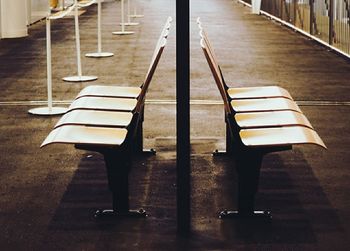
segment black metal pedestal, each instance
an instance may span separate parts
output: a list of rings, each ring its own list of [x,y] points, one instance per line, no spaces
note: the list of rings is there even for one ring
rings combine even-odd
[[[131,159],[130,152],[126,151],[111,151],[113,150],[104,152],[104,156],[107,172],[109,190],[112,192],[112,202],[113,206],[112,209],[100,209],[96,211],[94,217],[97,218],[124,217],[147,217],[146,211],[142,209],[136,210],[129,210],[129,187],[128,176],[130,167],[130,163]]]
[[[270,211],[255,211],[254,208],[255,200],[255,196],[258,190],[259,178],[260,174],[260,170],[264,153],[262,151],[256,150],[245,149],[241,151],[238,150],[235,152],[236,168],[238,176],[238,210],[225,210],[219,213],[219,218],[223,219],[228,218],[250,219],[257,218],[271,219],[272,217]]]

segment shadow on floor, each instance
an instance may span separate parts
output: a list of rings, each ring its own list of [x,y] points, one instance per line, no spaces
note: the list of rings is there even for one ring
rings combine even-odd
[[[92,216],[95,209],[109,207],[111,199],[107,186],[105,170],[102,156],[88,152],[82,160],[63,197],[50,224],[43,242],[46,247],[51,246],[62,248],[69,244],[76,248],[88,248],[91,244],[94,248],[121,249],[180,249],[187,248],[226,249],[235,246],[251,244],[311,244],[317,242],[317,234],[324,232],[331,233],[343,231],[338,218],[302,153],[298,150],[277,154],[271,154],[265,158],[261,174],[260,190],[256,202],[257,209],[270,209],[273,214],[273,222],[255,221],[219,220],[216,213],[225,208],[235,208],[235,193],[236,175],[233,161],[227,156],[214,158],[208,153],[223,143],[215,139],[193,140],[192,149],[192,224],[192,236],[186,240],[176,236],[176,165],[174,140],[160,139],[154,142],[158,152],[156,156],[139,158],[134,161],[130,177],[130,200],[132,207],[144,207],[150,215],[145,219],[127,219],[108,221],[95,220]]]

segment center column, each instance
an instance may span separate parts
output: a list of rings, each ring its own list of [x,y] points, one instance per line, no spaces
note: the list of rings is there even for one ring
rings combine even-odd
[[[191,219],[190,208],[190,155],[190,42],[189,38],[190,24],[190,0],[176,0],[176,98],[177,140],[177,230],[179,235],[188,235],[190,231],[190,223]]]

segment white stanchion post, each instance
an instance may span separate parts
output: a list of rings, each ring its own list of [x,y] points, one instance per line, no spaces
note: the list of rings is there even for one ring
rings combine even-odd
[[[136,22],[131,22],[130,15],[131,17],[130,12],[130,2],[131,1],[127,0],[127,22],[123,24],[125,25],[128,26],[135,26],[140,24]]]
[[[133,14],[129,15],[130,17],[135,18],[140,18],[145,16],[141,14],[137,14],[137,9],[136,11],[137,8],[135,2],[134,3]]]
[[[102,52],[102,47],[101,30],[101,0],[96,1],[98,2],[98,20],[97,24],[98,38],[98,51],[99,53]]]
[[[98,12],[97,29],[98,47],[98,48],[97,52],[93,53],[88,53],[84,55],[87,57],[92,57],[96,58],[105,57],[110,57],[114,55],[113,53],[109,52],[102,52],[102,42],[101,27],[102,11],[101,4],[101,0],[97,0],[98,8]]]
[[[125,30],[124,13],[124,0],[121,0],[121,23],[122,31],[111,32],[113,33],[111,34],[118,35],[130,35],[135,33],[132,31],[127,31]]]
[[[31,109],[28,111],[30,114],[39,115],[57,115],[65,113],[67,110],[67,108],[61,107],[53,107],[52,94],[52,75],[51,48],[51,28],[50,19],[46,17],[46,39],[47,61],[47,86],[48,102],[48,106],[46,107],[42,107]]]
[[[75,0],[74,4],[75,4],[74,10],[75,14],[74,13],[75,23],[75,29],[76,43],[76,47],[77,65],[78,75],[76,76],[72,76],[64,77],[63,80],[69,82],[77,82],[92,81],[97,79],[99,77],[95,76],[83,76],[82,73],[81,59],[80,48],[80,37],[79,26],[78,13],[78,9],[77,0]]]
[[[78,12],[78,8],[76,5],[75,10],[74,18],[75,20],[75,32],[76,40],[75,38],[76,46],[76,54],[77,64],[78,76],[81,77],[82,75],[81,57],[80,52],[80,32],[79,27]]]
[[[52,109],[52,66],[51,43],[51,22],[48,18],[46,24],[47,42],[47,83],[48,101],[48,106],[50,112]]]

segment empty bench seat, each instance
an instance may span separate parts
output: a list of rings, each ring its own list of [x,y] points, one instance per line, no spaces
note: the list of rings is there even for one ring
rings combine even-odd
[[[56,123],[55,128],[65,125],[80,125],[93,126],[114,127],[126,127],[130,125],[133,116],[133,112],[118,112],[114,111],[84,110],[74,110],[69,112],[68,112],[62,116],[60,120]]]
[[[313,127],[304,114],[298,112],[284,111],[269,111],[265,112],[256,112],[238,113],[234,115],[234,119],[237,123],[237,126],[242,129],[252,128],[267,127],[294,126],[292,125],[304,126],[313,129]]]
[[[96,97],[96,96],[103,97],[126,98],[138,98],[139,95],[141,91],[141,87],[116,86],[94,85],[93,85],[85,87],[76,97],[78,99],[82,97],[91,97],[89,96]]]
[[[144,88],[145,83],[149,83],[153,75],[155,69],[150,66],[140,87],[134,87],[110,85],[92,85],[85,88],[78,94],[68,109],[68,113],[75,110],[92,110],[99,111],[128,112],[133,112],[136,107],[136,102],[142,95],[143,90],[147,90],[148,87]],[[143,149],[143,125],[144,109],[142,104],[140,111],[140,123],[138,123],[136,137],[137,146],[134,147],[134,152],[155,154],[155,149]],[[168,17],[165,24],[162,29],[160,36],[155,47],[160,49],[163,39],[167,38],[171,24],[173,18]],[[65,124],[71,124],[84,123],[81,120],[75,121],[75,116],[65,116]],[[156,49],[152,56],[152,61],[157,60],[158,55]],[[100,118],[91,118],[91,121],[100,121]],[[109,123],[109,126],[119,126],[117,121],[113,125]]]
[[[88,110],[95,110],[116,111],[128,111],[128,112],[132,111],[136,108],[137,100],[138,99],[122,98],[99,97],[94,97],[88,96],[90,97],[85,97],[74,100],[68,109],[68,112],[71,111],[79,109],[79,110],[83,109]]]
[[[137,96],[124,98],[120,97],[108,97],[89,95],[74,100],[66,114],[62,116],[56,125],[43,142],[41,147],[56,143],[67,144],[74,144],[77,149],[100,152],[104,157],[107,172],[109,189],[112,193],[112,209],[108,210],[98,210],[95,214],[96,217],[105,216],[146,216],[145,210],[129,210],[129,190],[128,178],[131,161],[135,146],[139,145],[140,130],[143,119],[143,113],[145,98],[151,80],[166,44],[166,37],[162,31],[157,43],[145,80],[141,87]],[[171,28],[168,24],[169,19],[164,27]],[[123,89],[124,93],[127,88],[118,88],[118,90]]]
[[[135,110],[137,101],[142,94],[143,90],[147,90],[148,87],[144,88],[145,83],[149,83],[155,70],[150,66],[140,87],[134,87],[110,85],[92,85],[84,88],[76,97],[68,109],[68,112],[79,110],[91,110],[103,112],[103,111],[124,112],[132,112]],[[145,150],[143,147],[143,106],[142,104],[140,114],[140,122],[138,125],[136,138],[138,143],[134,150],[143,153],[149,152],[147,153],[156,154],[154,149]],[[82,113],[77,121],[75,116],[64,116],[64,124],[82,124],[86,122],[90,125],[95,122],[103,122],[101,116],[97,117],[92,117],[88,119],[81,120],[82,116]],[[162,29],[155,48],[160,48],[163,40],[167,38],[171,24],[173,18],[168,17],[166,22]],[[159,56],[156,49],[152,56],[152,61],[158,60],[157,57]],[[120,126],[116,120],[115,123],[110,123],[105,126]],[[91,116],[97,116],[96,112]]]
[[[228,88],[227,92],[228,92],[229,97],[233,99],[265,98],[283,97],[285,98],[292,99],[292,98],[288,91],[281,87],[275,86],[262,86],[260,87],[250,87]]]
[[[239,135],[242,142],[246,147],[262,147],[266,148],[273,147],[279,147],[295,145],[300,144],[313,144],[321,146],[327,148],[323,142],[316,132],[312,129],[299,126],[284,126],[282,127],[269,128],[243,129],[239,131]]]
[[[293,100],[286,98],[277,97],[271,98],[267,98],[263,97],[265,98],[256,98],[246,99],[248,98],[240,99],[232,99],[230,103],[235,112],[239,113],[240,112],[250,112],[267,111],[288,110],[300,112],[301,112],[300,108],[299,107]]]
[[[128,133],[128,129],[124,128],[113,128],[92,126],[72,125],[66,125],[54,129],[50,133],[46,138],[42,144],[41,147],[51,144],[56,143],[71,144],[75,144],[91,146],[98,146],[100,147],[105,146],[116,147],[120,146],[124,143]]]
[[[261,166],[264,155],[273,152],[288,150],[292,149],[292,145],[305,144],[313,144],[321,147],[326,148],[324,143],[288,92],[285,89],[277,87],[260,87],[243,89],[229,88],[225,83],[222,72],[218,63],[212,47],[200,21],[197,19],[199,26],[201,39],[200,44],[224,103],[226,128],[226,151],[234,158],[238,177],[238,210],[233,211],[225,210],[220,213],[220,218],[233,217],[271,217],[270,212],[266,211],[255,211],[254,206],[255,196],[257,192]]]

